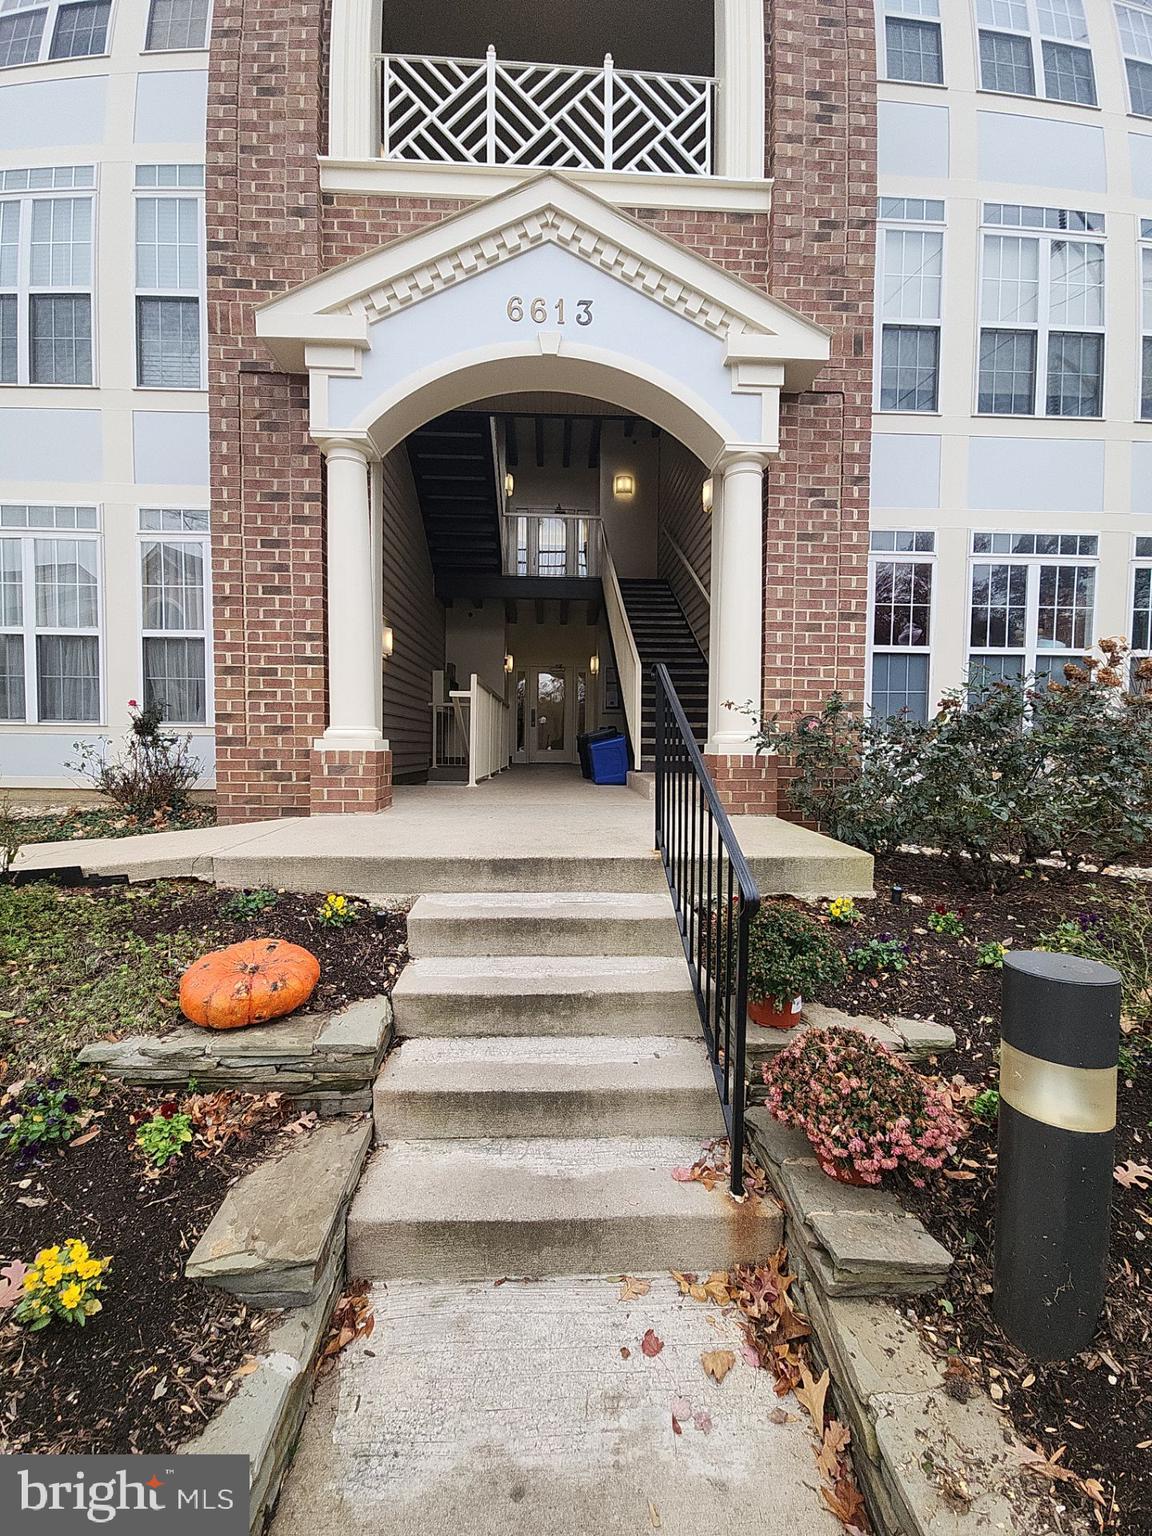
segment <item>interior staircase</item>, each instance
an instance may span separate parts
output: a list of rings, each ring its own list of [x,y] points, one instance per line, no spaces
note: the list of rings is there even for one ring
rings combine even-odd
[[[708,712],[708,664],[682,609],[669,584],[659,579],[620,579],[620,590],[643,670],[641,768],[650,770],[654,765],[655,743],[655,681],[653,669],[658,662],[666,665],[697,742],[702,745],[707,737]]]
[[[400,1045],[386,1061],[373,1094],[376,1148],[348,1215],[348,1271],[359,1278],[448,1280],[726,1268],[774,1252],[781,1239],[781,1213],[754,1200],[738,1207],[720,1191],[672,1178],[672,1169],[694,1163],[704,1141],[723,1135],[723,1122],[679,938],[666,893],[555,893],[436,894],[419,897],[409,917],[410,963],[392,994]]]
[[[499,574],[502,563],[500,524],[490,418],[480,413],[454,412],[430,421],[410,435],[406,446],[424,519],[430,558],[437,579],[459,573]]]

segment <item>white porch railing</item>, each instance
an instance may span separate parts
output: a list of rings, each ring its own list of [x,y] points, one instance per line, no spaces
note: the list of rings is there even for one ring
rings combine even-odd
[[[598,535],[599,519],[586,510],[555,508],[523,508],[504,514],[504,574],[538,577],[595,577],[598,573]]]
[[[469,690],[451,690],[443,701],[443,673],[434,673],[433,680],[434,699],[431,706],[433,717],[432,769],[445,768],[466,769],[470,787],[494,776],[509,767],[509,710],[504,700],[472,673]]]
[[[599,170],[656,174],[710,175],[713,169],[714,78],[617,70],[609,53],[600,69],[499,60],[491,47],[483,60],[389,54],[379,56],[382,154],[386,159],[473,165]]]
[[[605,610],[619,677],[622,701],[636,763],[639,768],[643,735],[643,679],[641,661],[627,616],[606,533],[601,524],[599,542],[601,579]]]

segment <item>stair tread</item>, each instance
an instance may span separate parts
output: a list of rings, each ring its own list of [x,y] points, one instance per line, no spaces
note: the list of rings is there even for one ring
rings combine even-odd
[[[560,992],[579,993],[587,990],[646,993],[657,991],[677,993],[691,992],[691,982],[683,959],[646,956],[482,957],[430,957],[417,959],[405,967],[394,988],[393,997],[450,992],[460,996],[505,992],[513,982],[521,995],[546,995]]]
[[[387,1060],[376,1084],[377,1098],[421,1092],[561,1095],[625,1091],[641,1096],[669,1090],[702,1090],[714,1095],[714,1083],[702,1039],[658,1037],[521,1036],[517,1037],[435,1038],[406,1040]]]
[[[528,916],[551,917],[564,916],[640,919],[672,919],[672,907],[668,895],[641,893],[576,892],[541,893],[526,892],[433,893],[419,896],[409,915],[409,920],[426,916],[445,917],[473,916],[481,920]]]
[[[368,1164],[350,1211],[351,1228],[388,1223],[498,1223],[505,1227],[544,1221],[603,1221],[642,1213],[646,1217],[694,1217],[713,1222],[727,1220],[728,1212],[721,1196],[696,1182],[679,1182],[672,1177],[673,1169],[692,1165],[701,1154],[701,1138],[666,1137],[577,1139],[539,1137],[393,1142],[377,1150]]]

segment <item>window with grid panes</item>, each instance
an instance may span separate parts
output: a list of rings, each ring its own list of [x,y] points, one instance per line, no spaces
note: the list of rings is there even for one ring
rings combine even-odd
[[[1059,679],[1068,662],[1081,662],[1093,647],[1098,538],[1093,535],[978,533],[973,536],[970,580],[969,681],[974,686],[1009,678]]]
[[[146,706],[159,705],[166,721],[187,725],[205,723],[208,716],[208,658],[207,631],[209,607],[208,566],[208,512],[197,509],[143,509],[140,514],[140,556],[143,696]]]
[[[101,717],[99,616],[100,612],[100,567],[96,508],[87,507],[2,504],[0,508],[0,719],[7,721],[97,723]]]
[[[76,189],[94,187],[93,167],[57,167],[48,169],[0,171],[0,384],[88,385],[93,382],[92,286],[94,219],[94,200],[91,191],[77,196]]]
[[[1130,108],[1133,113],[1144,116],[1152,116],[1152,6],[1143,0],[1125,0],[1114,5],[1126,73]]]
[[[1139,254],[1141,282],[1141,359],[1139,416],[1143,419],[1152,419],[1152,220],[1141,220]]]
[[[976,0],[980,78],[983,89],[1022,95],[1040,95],[1051,99],[1083,105],[1096,105],[1097,100],[1090,41],[1083,0]]]
[[[201,49],[207,46],[210,0],[151,0],[146,39],[146,51],[155,51]]]
[[[179,389],[202,388],[201,240],[202,206],[200,196],[174,193],[187,185],[178,166],[138,167],[137,185],[160,189],[166,176],[174,195],[138,191],[136,201],[136,304],[137,382],[142,387]],[[194,168],[202,181],[202,167]]]
[[[1134,557],[1132,573],[1132,596],[1129,634],[1131,647],[1129,686],[1133,692],[1146,693],[1152,690],[1152,679],[1141,674],[1152,670],[1152,665],[1145,665],[1152,656],[1152,537],[1138,536],[1134,541]]]
[[[919,210],[905,211],[906,225],[881,222],[878,251],[880,328],[878,408],[885,411],[935,411],[938,407],[943,229],[929,226],[928,215],[939,211],[936,224],[943,220],[943,204],[919,201]],[[900,216],[893,212],[904,200],[882,199],[882,220]],[[912,221],[923,210],[923,220]]]
[[[1102,415],[1104,348],[1104,246],[1099,241],[1046,233],[1007,233],[985,230],[982,246],[978,399],[980,413],[1094,417]],[[1029,217],[1057,211],[1070,229],[1096,218],[1063,210],[1015,209],[1002,205],[987,205],[984,222],[1004,225],[1006,213]],[[1023,217],[1011,221],[1020,228]]]
[[[885,0],[883,8],[884,72],[887,79],[920,83],[943,84],[943,57],[939,0]]]
[[[104,55],[108,52],[108,33],[112,0],[0,0],[0,69],[40,61]]]
[[[870,635],[871,664],[869,701],[873,714],[885,718],[903,713],[916,721],[928,718],[931,651],[935,534],[925,531],[876,531],[871,534],[870,584],[871,612]]]

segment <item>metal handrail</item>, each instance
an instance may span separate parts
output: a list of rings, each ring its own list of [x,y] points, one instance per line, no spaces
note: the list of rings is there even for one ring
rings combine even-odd
[[[761,905],[761,897],[664,663],[655,665],[655,745],[656,763],[655,842],[669,887],[730,1143],[732,1194],[742,1196],[746,1074],[749,929]]]

